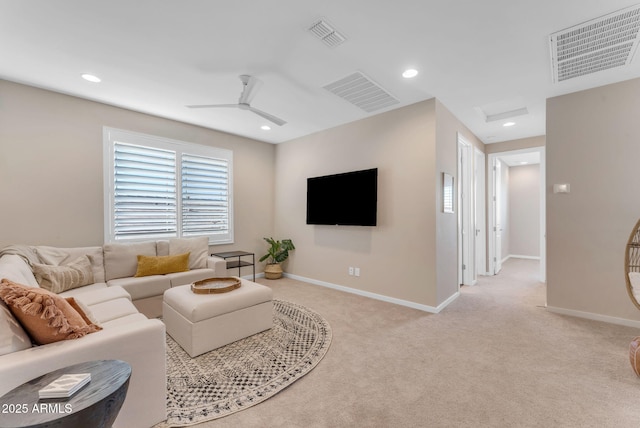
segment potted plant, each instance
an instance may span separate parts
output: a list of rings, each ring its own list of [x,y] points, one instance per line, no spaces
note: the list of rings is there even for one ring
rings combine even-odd
[[[264,272],[267,279],[278,279],[282,277],[282,270],[281,263],[287,259],[290,251],[296,249],[291,239],[275,240],[272,238],[263,238],[270,246],[267,253],[258,260],[262,262],[268,259]]]

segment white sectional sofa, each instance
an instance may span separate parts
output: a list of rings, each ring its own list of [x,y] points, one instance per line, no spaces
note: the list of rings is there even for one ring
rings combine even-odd
[[[196,241],[186,240],[154,241],[131,244],[108,244],[102,247],[65,248],[20,246],[20,255],[5,250],[0,258],[0,280],[4,278],[16,283],[31,287],[40,287],[33,272],[34,265],[40,264],[65,266],[73,261],[86,256],[90,262],[94,283],[71,289],[60,293],[61,297],[73,297],[85,305],[103,330],[75,339],[35,346],[0,298],[0,396],[31,379],[57,369],[85,361],[105,359],[119,359],[127,362],[133,367],[128,393],[114,427],[149,427],[166,419],[166,384],[165,327],[162,321],[154,318],[162,313],[162,294],[169,288],[214,276],[227,276],[226,261],[207,257],[208,245],[204,244],[206,249],[189,258],[189,265],[199,266],[184,272],[139,277],[135,277],[138,254],[153,256],[181,253]],[[197,245],[202,246],[202,240]]]

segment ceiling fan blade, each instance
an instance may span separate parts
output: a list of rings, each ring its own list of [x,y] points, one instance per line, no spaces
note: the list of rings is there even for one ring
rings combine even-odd
[[[213,105],[188,105],[185,107],[192,108],[220,108],[218,107],[227,108],[236,108],[239,106],[236,104],[217,104]]]
[[[250,104],[255,95],[257,91],[261,86],[263,82],[257,78],[252,76],[245,75],[241,75],[240,78],[244,84],[244,88],[240,96],[239,100],[239,104]]]
[[[250,107],[247,109],[258,115],[270,121],[279,126],[281,126],[287,123],[287,122],[277,117],[252,107]]]

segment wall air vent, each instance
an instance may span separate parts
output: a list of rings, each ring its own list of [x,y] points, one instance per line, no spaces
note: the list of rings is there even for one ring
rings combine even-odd
[[[551,34],[550,39],[553,81],[558,82],[620,66],[629,65],[635,53],[639,41],[640,17],[640,5],[636,5],[564,30]]]
[[[352,74],[325,86],[323,88],[369,113],[399,103],[399,101],[385,90],[363,74],[358,71]]]
[[[346,37],[335,29],[333,26],[323,19],[319,19],[314,22],[308,29],[309,32],[324,43],[326,45],[333,48],[341,44],[346,41]]]

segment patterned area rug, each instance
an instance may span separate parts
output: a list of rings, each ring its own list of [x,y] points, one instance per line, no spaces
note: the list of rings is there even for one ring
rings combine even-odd
[[[167,373],[168,379],[167,408],[168,420],[155,427],[171,427],[192,425],[226,416],[262,402],[281,391],[309,372],[317,365],[327,352],[332,338],[331,328],[324,318],[307,308],[290,302],[274,300],[274,328],[209,352],[192,359],[171,337],[167,335]]]

